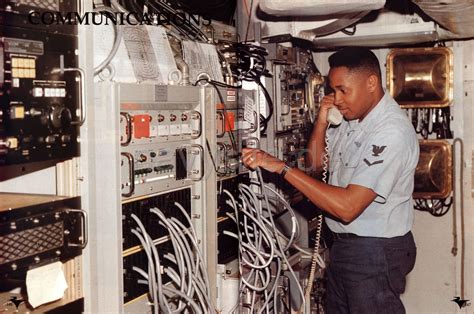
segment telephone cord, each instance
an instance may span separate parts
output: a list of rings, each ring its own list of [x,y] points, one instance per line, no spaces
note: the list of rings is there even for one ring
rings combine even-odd
[[[323,216],[321,213],[317,218],[317,227],[315,240],[315,244],[312,259],[310,273],[308,279],[308,284],[305,291],[305,299],[309,299],[312,288],[318,262],[319,256],[320,238],[321,240],[322,224]],[[325,139],[325,152],[323,158],[323,166],[322,181],[327,184],[327,179],[329,156],[329,140],[327,134],[327,132],[331,124],[329,122],[326,130]]]

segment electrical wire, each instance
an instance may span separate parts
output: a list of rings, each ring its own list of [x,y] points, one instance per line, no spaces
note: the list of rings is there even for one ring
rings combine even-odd
[[[441,217],[447,214],[450,208],[453,203],[453,196],[445,199],[414,199],[414,209],[422,211],[427,211],[432,215],[436,217]]]
[[[276,237],[276,242],[279,249],[286,264],[288,269],[295,280],[295,282],[300,293],[302,298],[302,308],[305,308],[305,302],[306,304],[305,295],[297,277],[292,268],[287,258],[284,250],[282,249],[279,237],[277,235]],[[262,176],[261,169],[257,167],[257,174],[262,186],[264,181]],[[273,216],[271,212],[269,212],[269,217],[271,222],[274,229],[275,230],[277,229],[275,225],[273,220]],[[268,209],[268,199],[266,194],[263,189],[262,193],[263,191],[264,198]]]
[[[208,39],[205,33],[198,27],[189,21],[184,21],[174,18],[168,18],[167,21],[169,24],[181,34],[193,40],[207,43]],[[163,16],[172,17],[180,16],[181,12],[171,7],[168,3],[164,1],[160,1],[146,0],[145,3],[149,10],[149,12],[157,15],[163,17]]]
[[[213,86],[223,107],[223,111],[224,115],[223,119],[224,121],[224,131],[228,133],[234,153],[238,151],[236,140],[232,129],[227,127],[228,122],[229,124],[227,110],[225,102],[221,92],[218,87],[226,87],[235,88],[235,87],[212,80],[206,79],[208,78],[204,78],[196,81],[193,85],[196,86],[199,82],[204,81],[208,83]],[[206,138],[206,144],[212,161],[214,166],[215,172],[222,175],[228,175],[232,173],[226,171],[225,173],[220,172],[218,168],[214,158],[211,152],[210,146],[208,141]]]
[[[317,222],[315,242],[311,264],[310,272],[308,278],[308,282],[305,291],[304,298],[309,299],[313,285],[314,279],[316,273],[318,261],[321,258],[319,254],[319,250],[321,237],[323,217],[321,213],[317,218]],[[329,139],[327,135],[327,131],[331,125],[329,122],[326,130],[325,141],[325,152],[323,158],[323,166],[322,181],[327,184],[328,176],[329,154]]]
[[[275,307],[278,289],[277,288],[282,269],[284,264],[297,284],[301,296],[302,304],[305,304],[304,292],[294,271],[286,255],[288,248],[292,247],[299,229],[295,215],[290,205],[270,187],[264,184],[260,169],[257,169],[258,181],[249,183],[252,185],[239,184],[239,202],[237,202],[229,191],[223,188],[223,193],[230,198],[225,202],[234,210],[234,214],[226,213],[237,224],[237,234],[226,230],[223,234],[239,239],[239,268],[241,284],[241,294],[246,289],[251,291],[249,308],[252,313],[256,312],[261,313],[265,312],[269,313],[273,304],[273,311],[276,311]],[[276,195],[278,200],[282,201],[292,217],[291,235],[287,238],[276,226],[273,217],[276,211],[269,200],[266,190],[270,191]],[[260,186],[261,194],[255,193],[251,186]],[[258,294],[263,297],[263,301],[257,301]],[[250,270],[246,273],[242,272],[244,267]],[[280,242],[285,239],[285,246]],[[271,265],[276,265],[276,274],[275,268]]]
[[[272,98],[267,90],[261,81],[261,77],[271,77],[271,74],[266,67],[266,57],[268,54],[267,50],[263,47],[248,43],[234,43],[233,45],[223,51],[234,53],[238,61],[230,66],[233,76],[238,81],[246,81],[255,82],[263,92],[267,104],[269,108],[269,112],[266,118],[261,113],[260,118],[261,135],[264,135],[268,124],[273,114],[274,108]]]
[[[107,56],[99,65],[94,68],[94,76],[98,75],[101,72],[108,66],[111,61],[115,56],[119,48],[123,35],[123,31],[122,27],[119,23],[115,23],[114,28],[114,42],[112,47],[111,50]],[[112,8],[104,6],[94,8],[93,12],[102,12],[104,11],[113,14],[117,13],[112,9]]]
[[[251,17],[253,8],[254,0],[251,0],[249,11],[248,19],[245,35],[245,40],[243,41],[247,42],[249,30],[251,22]]]
[[[151,208],[150,212],[158,217],[160,225],[167,229],[174,254],[170,252],[160,257],[156,247],[139,218],[135,214],[131,215],[139,227],[130,231],[138,238],[148,258],[148,273],[136,267],[131,268],[147,280],[138,279],[139,283],[148,284],[150,297],[154,308],[154,313],[176,313],[189,310],[193,313],[207,313],[215,311],[215,307],[211,299],[209,288],[209,282],[207,266],[199,247],[196,231],[188,214],[182,205],[176,202],[174,205],[181,211],[189,227],[175,217],[166,217],[162,211],[157,208]],[[163,283],[161,276],[163,272],[171,279],[170,284],[176,288],[169,287]],[[172,263],[174,269],[168,266],[163,267],[160,258],[164,258]]]
[[[460,160],[459,164],[460,172],[459,182],[460,196],[460,210],[461,232],[461,267],[460,271],[461,287],[461,299],[465,299],[465,232],[464,209],[464,192],[463,188],[464,172],[463,168],[464,162],[464,145],[462,139],[458,138],[453,140],[453,148],[454,172],[456,172],[457,159],[456,148],[456,144],[459,144],[460,150]],[[453,240],[454,242],[452,251],[453,253],[457,251],[457,223],[456,225],[457,218],[456,212],[457,196],[456,192],[457,188],[455,184],[453,187],[454,194],[453,197],[454,198],[453,213]]]
[[[252,295],[251,300],[252,300],[250,308],[253,309],[255,300],[256,293],[264,291],[270,282],[270,278],[264,278],[270,276],[270,267],[263,269],[258,269],[252,268],[246,277],[243,272],[243,267],[245,264],[242,259],[245,254],[254,253],[253,265],[259,262],[263,264],[265,260],[260,252],[264,253],[263,250],[260,239],[263,233],[254,228],[255,232],[254,243],[246,242],[252,239],[245,237],[244,239],[241,229],[241,220],[239,217],[239,210],[248,207],[244,204],[246,199],[240,193],[239,198],[243,202],[238,204],[230,192],[225,189],[222,192],[230,198],[227,202],[234,210],[234,216],[230,217],[236,222],[238,233],[233,235],[239,239],[239,252],[238,256],[239,262],[239,269],[241,285],[240,291],[241,295],[245,289],[251,290]],[[262,285],[256,286],[259,279]],[[228,230],[223,234],[231,235]],[[254,278],[253,285],[249,282]],[[255,251],[252,247],[258,248]],[[241,185],[239,185],[239,189],[241,189]]]
[[[352,28],[352,30],[349,30],[349,27],[347,27],[343,29],[341,29],[341,32],[347,35],[351,36],[355,35],[356,31],[356,25],[353,25]]]
[[[264,117],[264,116],[260,114],[261,134],[262,135],[264,135],[268,126],[268,124],[270,120],[273,115],[274,109],[274,105],[271,97],[264,85],[262,84],[260,80],[257,83],[258,85],[262,90],[267,104],[269,108],[269,113],[267,117]]]
[[[158,289],[161,288],[162,282],[161,275],[161,271],[155,272],[156,268],[160,269],[159,257],[157,259],[152,250],[154,246],[149,236],[140,220],[136,215],[132,214],[131,216],[136,222],[142,235],[136,230],[132,229],[131,232],[136,235],[145,251],[148,259],[148,272],[149,276],[151,275],[152,282],[151,289],[149,288],[151,297],[154,304],[154,313],[158,313],[158,308],[157,296],[160,301],[159,303],[160,309],[168,313],[170,311],[168,303],[166,302],[158,292]]]

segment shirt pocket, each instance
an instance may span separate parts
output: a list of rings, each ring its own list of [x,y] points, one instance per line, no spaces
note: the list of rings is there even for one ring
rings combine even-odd
[[[342,151],[339,157],[341,165],[340,170],[338,174],[338,178],[339,186],[346,187],[350,182],[353,176],[355,171],[360,163],[360,158],[363,151],[363,147],[357,147],[353,142],[349,147]]]
[[[340,152],[340,160],[344,168],[355,168],[359,165],[362,153],[363,152],[365,148],[362,144],[358,145],[351,143],[348,148],[347,148]]]

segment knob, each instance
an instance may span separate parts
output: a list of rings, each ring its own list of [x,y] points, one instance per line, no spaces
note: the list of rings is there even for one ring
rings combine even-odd
[[[54,128],[62,128],[69,127],[71,123],[72,119],[72,115],[70,110],[65,107],[61,106],[59,107],[55,107],[50,114],[50,121]]]
[[[181,116],[181,121],[187,121],[188,117],[187,115],[183,113]]]
[[[53,144],[56,140],[55,136],[50,135],[45,138],[45,143],[49,144]]]
[[[71,136],[69,135],[62,135],[61,138],[61,142],[65,143],[69,143],[71,140]]]
[[[163,122],[165,118],[162,114],[159,114],[158,117],[158,122]]]
[[[150,152],[150,156],[151,158],[155,158],[156,157],[156,153],[154,152]]]
[[[147,156],[143,154],[141,154],[139,158],[139,162],[145,162],[147,160]]]
[[[42,110],[38,110],[34,108],[31,108],[29,112],[30,116],[41,116],[43,114]]]
[[[171,122],[176,121],[176,117],[177,119],[176,115],[172,114],[170,114],[170,121],[173,121]]]

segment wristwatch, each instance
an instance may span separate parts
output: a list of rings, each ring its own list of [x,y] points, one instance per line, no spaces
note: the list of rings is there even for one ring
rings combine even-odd
[[[281,178],[285,178],[286,173],[292,168],[290,167],[286,164],[285,165],[280,173]]]

